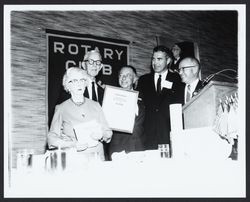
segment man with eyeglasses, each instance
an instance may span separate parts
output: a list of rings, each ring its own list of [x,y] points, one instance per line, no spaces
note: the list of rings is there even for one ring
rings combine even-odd
[[[83,62],[82,65],[83,67],[87,72],[90,78],[89,85],[85,88],[84,95],[86,97],[95,101],[99,102],[100,105],[102,105],[103,100],[104,90],[99,84],[96,79],[96,78],[103,66],[102,62],[102,58],[98,48],[93,49],[95,50],[91,50],[87,52],[84,56]],[[105,160],[109,160],[108,153],[108,149],[109,145],[105,142],[103,143],[104,149]]]
[[[146,149],[157,149],[159,144],[170,144],[170,125],[169,104],[173,103],[177,99],[179,91],[179,87],[181,84],[181,80],[179,75],[175,72],[170,72],[169,67],[172,61],[172,53],[167,47],[163,46],[158,46],[153,49],[152,62],[152,73],[141,76],[138,82],[138,90],[142,93],[143,99],[145,106],[145,120],[144,124],[145,130],[145,145]]]
[[[96,77],[99,73],[103,66],[102,62],[102,58],[98,49],[94,49],[94,50],[89,51],[85,54],[84,59],[82,64],[84,69],[86,70],[88,75],[90,76],[90,80],[89,84],[85,90],[84,95],[84,96],[100,103],[100,105],[102,105],[104,90],[97,82],[96,79]]]
[[[190,101],[192,97],[196,95],[203,87],[202,85],[202,81],[199,79],[200,65],[199,61],[195,58],[191,57],[186,57],[180,61],[178,71],[183,83],[185,83],[185,85],[183,85],[181,89],[182,93],[182,104],[185,104]]]

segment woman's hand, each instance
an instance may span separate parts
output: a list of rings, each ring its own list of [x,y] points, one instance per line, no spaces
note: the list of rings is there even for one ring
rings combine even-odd
[[[113,134],[111,130],[107,130],[105,131],[104,132],[104,136],[103,134],[102,140],[106,142],[107,143],[109,143],[111,140]]]
[[[101,140],[103,136],[103,132],[100,126],[98,124],[98,128],[97,126],[94,131],[91,133],[91,137],[95,140],[97,141]]]
[[[102,133],[100,132],[93,132],[91,135],[91,136],[94,140],[98,140],[97,141],[102,139]]]
[[[62,135],[64,136],[59,136],[52,134],[48,137],[48,143],[50,148],[56,147],[65,148],[75,147],[75,141],[73,141],[71,137],[66,136]]]

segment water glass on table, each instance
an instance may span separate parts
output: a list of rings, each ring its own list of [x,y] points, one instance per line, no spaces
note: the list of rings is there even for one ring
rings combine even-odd
[[[170,149],[169,144],[158,144],[158,150],[160,154],[160,158],[170,158]]]

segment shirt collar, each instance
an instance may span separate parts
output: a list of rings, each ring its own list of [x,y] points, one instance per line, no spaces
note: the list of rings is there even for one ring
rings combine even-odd
[[[187,84],[186,83],[186,87],[188,85],[190,85],[190,89],[192,93],[195,89],[199,81],[198,77],[197,79],[192,82],[193,83]]]
[[[156,76],[154,77],[158,79],[159,75],[161,75],[161,78],[165,80],[166,77],[168,72],[168,68],[167,70],[161,73],[157,73],[153,74]]]
[[[95,82],[95,77],[93,80],[90,78],[88,78],[88,86],[92,86],[92,82],[96,83]]]

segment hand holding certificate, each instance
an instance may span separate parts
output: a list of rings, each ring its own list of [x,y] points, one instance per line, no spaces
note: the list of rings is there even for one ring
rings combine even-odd
[[[133,131],[134,124],[137,107],[138,92],[136,91],[130,90],[126,90],[122,88],[110,86],[106,85],[104,95],[103,103],[102,108],[106,119],[108,123],[110,128],[114,130],[130,133],[134,132]]]

